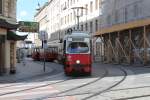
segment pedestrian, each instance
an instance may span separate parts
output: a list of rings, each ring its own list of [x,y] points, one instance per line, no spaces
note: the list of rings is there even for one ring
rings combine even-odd
[[[23,66],[27,66],[26,65],[25,56],[26,58],[25,54],[25,50],[23,48],[21,51],[21,57]]]

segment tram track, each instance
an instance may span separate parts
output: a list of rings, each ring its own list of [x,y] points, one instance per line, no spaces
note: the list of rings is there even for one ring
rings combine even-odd
[[[44,100],[50,98],[59,97],[63,97],[59,95],[61,95],[61,94],[69,92],[83,87],[87,86],[96,82],[100,80],[106,76],[107,76],[108,72],[108,71],[105,67],[105,71],[103,75],[104,76],[99,77],[99,78],[92,81],[79,86],[77,86],[73,88],[62,91],[58,93],[53,94],[39,98],[34,99],[37,100],[37,99],[40,100]]]
[[[69,80],[67,79],[65,80],[64,80],[56,82],[50,83],[43,85],[37,86],[30,88],[23,89],[16,91],[8,92],[0,94],[0,96],[9,95],[9,94],[13,94],[21,92],[23,92],[31,90],[40,88],[44,87],[55,84],[60,83],[67,81]]]
[[[99,95],[105,92],[106,92],[111,89],[115,87],[121,83],[125,80],[127,76],[127,71],[126,73],[125,69],[121,68],[119,68],[124,74],[123,78],[121,80],[114,84],[110,86],[105,89],[98,91],[95,93],[82,99],[83,100],[87,100]]]
[[[149,90],[150,90],[150,86],[141,86],[139,87],[130,88],[116,89],[110,90],[104,93],[103,95],[107,96],[107,95],[111,96],[112,99],[113,97],[113,100],[122,100],[135,99],[139,98],[150,97]],[[110,94],[115,94],[113,95],[118,94],[119,93],[120,94],[116,97],[112,95],[113,96],[109,95]],[[133,93],[132,94],[132,95],[129,94]]]
[[[129,100],[133,99],[137,99],[146,97],[150,97],[150,94],[148,95],[136,96],[123,98],[115,99],[112,100],[128,100],[131,99]]]
[[[0,96],[8,95],[18,93],[27,91],[35,89],[42,88],[47,86],[56,84],[61,83],[75,79],[70,77],[65,80],[60,81],[56,82],[43,85],[30,88],[20,90],[11,92],[3,93],[5,94],[0,94]],[[93,83],[101,79],[107,75],[107,70],[105,70],[105,72],[104,76],[101,77],[97,79],[87,83],[79,86],[77,87],[72,88],[58,93],[56,94],[54,95],[58,95],[60,94],[74,90],[88,85]],[[47,98],[47,96],[43,98],[43,96],[42,99],[46,98],[45,99],[50,97],[48,96]],[[51,96],[55,96],[53,95],[55,94],[49,95]],[[37,98],[40,99],[41,99],[41,98]]]
[[[61,94],[65,93],[81,88],[87,86],[96,82],[100,80],[108,75],[108,71],[109,70],[105,69],[105,72],[103,76],[95,80],[94,80],[82,85],[69,89],[67,89],[67,90],[52,94],[39,98],[36,98],[36,100],[39,99],[37,100],[41,100],[51,98],[66,96],[70,96],[68,95],[63,95]],[[93,97],[100,95],[100,94],[105,92],[118,85],[124,81],[126,79],[127,73],[123,68],[120,68],[120,70],[124,73],[124,77],[118,82],[111,86],[103,90],[96,92],[98,91],[94,92],[86,92],[83,94],[93,94],[87,97],[82,99],[83,100],[87,100]],[[47,86],[56,84],[65,82],[71,80],[70,78],[66,78],[68,79],[64,80],[52,83],[47,84],[34,87],[20,90],[11,92],[3,93],[5,94],[0,94],[0,96],[8,95],[10,94],[14,94],[27,91],[32,90],[39,88],[45,87]],[[76,95],[81,95],[79,94],[73,94]]]

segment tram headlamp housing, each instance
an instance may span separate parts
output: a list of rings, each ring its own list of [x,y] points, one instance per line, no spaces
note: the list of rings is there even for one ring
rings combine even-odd
[[[76,64],[80,64],[80,60],[76,60]]]

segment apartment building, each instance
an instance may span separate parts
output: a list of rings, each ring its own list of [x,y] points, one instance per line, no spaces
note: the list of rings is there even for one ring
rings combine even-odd
[[[40,24],[40,29],[41,31],[43,26],[47,27],[45,29],[49,35],[49,37],[48,44],[51,45],[56,44],[60,41],[59,40],[63,38],[69,28],[71,28],[75,31],[78,27],[77,22],[77,17],[75,16],[79,16],[79,29],[83,31],[87,31],[92,36],[97,31],[100,26],[99,27],[101,13],[100,6],[100,4],[101,0],[49,0],[49,1],[46,6],[44,5],[35,16],[35,21],[39,22]],[[47,24],[42,25],[42,22],[40,21],[45,20]],[[77,9],[74,8],[79,8],[78,15],[77,14]],[[47,16],[45,17],[41,17],[41,15],[43,16]],[[38,20],[37,17],[40,17]],[[42,20],[40,20],[41,18]]]
[[[102,54],[104,62],[113,63],[119,63],[138,64],[143,64],[145,65],[150,63],[149,49],[150,47],[150,37],[149,33],[150,29],[150,13],[149,15],[150,5],[149,7],[150,1],[148,0],[102,0],[101,5],[102,3],[102,12],[101,23],[99,31],[96,32],[97,37],[98,37],[102,38],[104,42],[102,43],[104,46],[104,53]]]
[[[80,16],[79,22],[80,24],[79,23],[79,28],[80,30],[89,32],[92,35],[96,30],[97,32],[97,30],[99,26],[98,23],[99,25],[99,17],[101,13],[99,8],[100,4],[100,0],[85,0],[87,1],[83,0],[63,0],[65,1],[61,2],[61,17],[60,21],[61,25],[61,30],[70,28],[77,29],[77,21],[78,21],[76,16],[79,16]],[[78,15],[77,14],[77,10],[79,6],[79,11]]]
[[[20,37],[15,34],[15,30],[17,29],[18,25],[16,23],[16,4],[17,0],[0,0],[0,74],[1,74],[9,72],[11,73],[15,73],[16,59],[16,40],[20,39]]]

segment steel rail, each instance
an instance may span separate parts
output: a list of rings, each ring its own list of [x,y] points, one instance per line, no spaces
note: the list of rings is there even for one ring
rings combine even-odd
[[[124,73],[124,77],[119,81],[111,86],[110,86],[107,88],[103,90],[97,92],[90,96],[86,97],[80,100],[87,100],[94,97],[99,95],[115,87],[121,83],[125,80],[127,76],[127,71],[126,73],[125,69],[121,68],[118,68]]]

